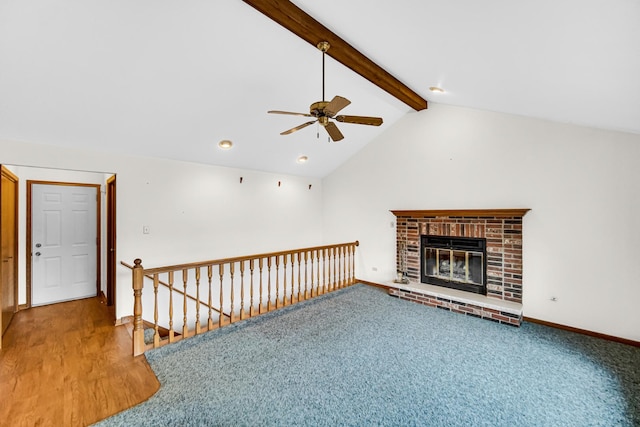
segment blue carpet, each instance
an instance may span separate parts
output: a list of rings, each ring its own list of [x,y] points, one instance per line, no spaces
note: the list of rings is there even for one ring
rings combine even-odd
[[[528,323],[516,328],[395,299],[378,289],[358,285],[254,318],[147,353],[148,361],[162,384],[159,392],[146,402],[100,422],[100,426],[435,426],[640,426],[640,349]]]

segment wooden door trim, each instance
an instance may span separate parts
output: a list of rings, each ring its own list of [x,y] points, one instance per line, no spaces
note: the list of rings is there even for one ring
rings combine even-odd
[[[116,243],[117,239],[116,228],[116,200],[117,196],[116,181],[116,175],[114,174],[106,180],[106,194],[107,248],[106,247],[107,255],[107,287],[107,306],[115,305],[116,291]]]
[[[14,289],[14,312],[19,310],[19,299],[18,274],[19,254],[18,250],[19,232],[19,213],[18,209],[19,197],[19,178],[7,168],[0,164],[0,176],[4,176],[15,184],[15,191],[13,203],[14,217],[14,227],[13,231],[14,235],[14,246],[13,251],[15,258],[13,266],[13,275],[14,281],[13,285]],[[2,348],[2,329],[3,329],[1,313],[0,314],[0,348]],[[0,228],[0,234],[2,231],[1,226]]]
[[[31,308],[32,292],[32,264],[31,260],[32,236],[32,185],[52,185],[65,186],[94,187],[96,190],[96,228],[96,243],[97,247],[96,254],[96,296],[100,296],[101,288],[101,210],[100,184],[79,183],[35,180],[26,180],[27,191],[26,208],[26,223],[27,227],[26,232],[26,281],[27,301],[26,308]]]

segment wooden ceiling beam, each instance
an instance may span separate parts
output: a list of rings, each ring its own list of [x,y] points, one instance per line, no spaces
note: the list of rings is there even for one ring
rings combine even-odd
[[[286,0],[243,0],[243,1],[274,21],[295,34],[315,47],[322,41],[329,41],[331,48],[327,51],[328,55],[406,104],[415,110],[419,111],[427,108],[427,101],[342,39],[290,1]]]

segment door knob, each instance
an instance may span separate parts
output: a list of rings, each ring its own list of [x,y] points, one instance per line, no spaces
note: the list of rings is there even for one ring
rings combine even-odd
[[[40,242],[39,244],[38,242],[35,246],[37,247],[35,248],[40,248],[41,246]]]
[[[40,256],[41,254],[41,252],[37,252],[36,251],[35,256]]]

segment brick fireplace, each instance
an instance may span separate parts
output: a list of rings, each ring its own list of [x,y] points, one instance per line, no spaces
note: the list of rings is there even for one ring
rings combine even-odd
[[[396,225],[397,254],[396,258],[398,277],[391,286],[390,291],[391,295],[436,307],[512,325],[519,326],[522,318],[522,229],[523,217],[529,209],[494,209],[492,210],[397,210],[392,212],[397,218]],[[471,238],[486,241],[485,275],[484,280],[486,285],[481,292],[487,295],[480,295],[425,283],[425,272],[420,260],[426,256],[421,251],[421,241],[430,236],[467,239]]]

